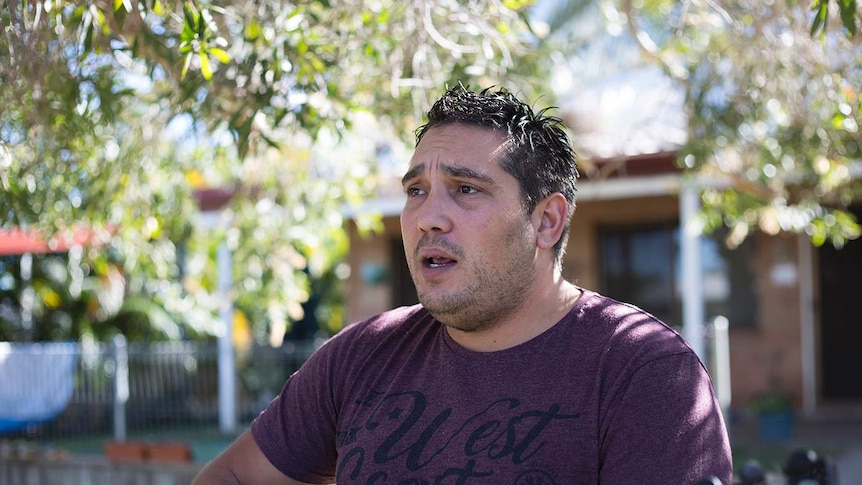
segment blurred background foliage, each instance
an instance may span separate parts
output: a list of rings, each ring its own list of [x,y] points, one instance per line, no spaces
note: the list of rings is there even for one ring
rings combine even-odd
[[[218,308],[230,296],[240,337],[273,344],[311,320],[326,334],[342,328],[341,291],[347,275],[343,209],[374,194],[386,156],[407,159],[413,130],[445,84],[503,85],[542,105],[554,104],[558,91],[551,74],[563,62],[607,36],[636,45],[638,62],[658,65],[686,94],[688,143],[679,150],[681,167],[710,181],[704,194],[703,229],[728,226],[732,246],[754,230],[806,232],[815,244],[840,243],[859,236],[859,225],[845,209],[860,195],[859,89],[862,79],[856,2],[817,0],[813,6],[792,2],[716,2],[543,0],[397,1],[317,1],[3,0],[0,11],[0,230],[22,229],[47,241],[66,241],[83,232],[88,242],[61,254],[36,254],[30,277],[22,279],[20,257],[4,256],[0,263],[0,340],[76,339],[87,334],[103,340],[119,330],[134,339],[206,338],[216,332]],[[233,255],[233,290],[226,296],[217,288],[216,252],[226,242]],[[214,189],[228,196],[221,211],[201,214],[200,195]],[[375,230],[374,218],[355,221],[365,230]],[[29,314],[22,318],[21,301],[28,302]]]
[[[818,247],[828,241],[838,247],[860,235],[860,226],[846,208],[862,195],[862,135],[859,128],[862,79],[862,37],[855,35],[855,2],[838,1],[843,28],[826,31],[825,1],[814,2],[811,12],[793,2],[730,1],[714,8],[693,8],[672,22],[681,27],[655,54],[685,85],[689,121],[687,143],[682,152],[682,165],[716,182],[703,193],[705,229],[729,227],[728,243],[735,247],[752,231],[806,233]]]
[[[233,255],[233,299],[240,322],[250,322],[250,337],[274,343],[306,316],[303,305],[315,291],[313,310],[325,333],[341,328],[340,285],[347,274],[343,208],[372,194],[377,177],[376,156],[381,147],[402,144],[446,83],[502,83],[530,87],[537,68],[524,41],[529,32],[522,13],[528,2],[483,0],[467,2],[101,1],[11,1],[0,2],[0,107],[0,227],[22,229],[45,240],[64,241],[83,231],[89,240],[68,254],[35,256],[30,286],[20,278],[17,258],[5,257],[0,340],[78,338],[87,332],[102,339],[119,330],[144,339],[207,336],[215,332],[217,311],[227,296],[219,292],[215,257],[220,243],[226,242]],[[212,188],[229,195],[229,202],[217,214],[200,217],[199,196]],[[23,294],[29,291],[33,322],[14,318]],[[162,325],[166,314],[179,328]],[[372,220],[359,222],[363,228],[374,229]],[[152,330],[137,328],[146,320]]]

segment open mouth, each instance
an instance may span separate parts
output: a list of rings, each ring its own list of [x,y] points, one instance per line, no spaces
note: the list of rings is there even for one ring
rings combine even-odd
[[[454,264],[457,262],[452,259],[440,257],[427,257],[423,259],[423,265],[430,268],[439,268]]]

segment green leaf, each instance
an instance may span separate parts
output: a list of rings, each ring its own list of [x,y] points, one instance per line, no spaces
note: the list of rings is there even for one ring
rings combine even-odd
[[[206,51],[202,50],[199,54],[200,62],[200,67],[202,75],[206,81],[210,81],[213,75],[208,55]]]
[[[261,27],[259,23],[253,20],[252,20],[245,24],[244,34],[244,38],[247,40],[252,41],[256,40],[259,36],[261,32]]]
[[[85,14],[86,10],[85,6],[80,6],[74,10],[72,14],[71,19],[75,22],[80,23],[82,20]]]
[[[519,11],[523,9],[527,8],[531,6],[535,3],[535,0],[504,0],[503,5],[507,8],[514,11]]]
[[[183,5],[183,9],[185,21],[184,34],[186,29],[187,29],[194,33],[198,32],[199,28],[200,20],[200,15],[192,2],[185,2]]]
[[[201,9],[198,19],[198,23],[196,33],[203,39],[205,39],[209,23],[208,22],[210,16],[208,10],[204,9]]]
[[[92,22],[88,22],[90,23],[87,25],[83,44],[84,50],[88,52],[92,50],[94,32],[95,28]]]
[[[181,42],[187,43],[191,43],[196,39],[196,35],[190,26],[187,23],[180,35]]]
[[[210,48],[208,51],[209,54],[213,56],[219,61],[224,64],[229,63],[231,59],[229,54],[223,49],[219,48]]]
[[[851,37],[855,36],[856,30],[856,23],[855,21],[857,16],[856,7],[856,0],[838,0],[840,15],[843,24]]]
[[[90,5],[90,11],[93,16],[93,22],[100,26],[107,26],[106,18],[103,11],[94,5]]]
[[[827,27],[828,9],[828,4],[829,0],[815,0],[811,9],[815,11],[815,15],[812,21],[810,33],[812,37],[816,36],[820,31],[822,36],[824,35]]]
[[[194,53],[190,52],[185,55],[185,58],[181,75],[181,79],[185,79],[191,63]]]
[[[129,9],[125,8],[121,8],[119,9],[115,9],[114,13],[114,17],[118,25],[121,29],[124,27],[127,16]],[[122,4],[124,2],[121,2],[121,6]]]

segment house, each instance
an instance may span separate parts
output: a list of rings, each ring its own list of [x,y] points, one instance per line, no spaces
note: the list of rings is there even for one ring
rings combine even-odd
[[[839,251],[830,246],[814,247],[807,237],[793,234],[769,235],[757,232],[732,251],[726,247],[721,234],[696,237],[701,263],[698,269],[704,326],[719,315],[728,318],[732,410],[741,411],[758,395],[775,390],[790,393],[796,408],[809,416],[862,411],[862,380],[856,374],[862,367],[862,324],[855,310],[855,295],[862,294],[856,270],[862,268],[862,240],[852,241]],[[677,167],[673,149],[586,160],[601,177],[582,177],[579,183],[577,205],[564,262],[564,275],[576,284],[637,305],[684,332],[686,284],[683,278],[684,271],[681,221],[685,216],[683,192],[686,180]],[[346,320],[354,322],[395,306],[418,302],[404,257],[398,221],[404,195],[389,192],[368,203],[368,209],[383,214],[383,232],[370,236],[360,236],[354,223],[347,223],[351,241],[349,264],[353,269],[347,283]],[[399,182],[393,178],[390,189],[399,187]],[[855,208],[856,216],[862,218],[862,207]]]

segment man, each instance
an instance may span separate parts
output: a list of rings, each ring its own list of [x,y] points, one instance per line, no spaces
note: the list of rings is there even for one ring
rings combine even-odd
[[[396,309],[348,327],[325,344],[286,384],[282,392],[240,438],[204,469],[194,483],[483,484],[651,484],[672,485],[691,484],[711,475],[730,485],[732,474],[728,438],[707,372],[694,353],[676,333],[645,312],[564,281],[561,264],[575,198],[576,167],[573,153],[559,119],[537,113],[506,91],[471,92],[460,85],[446,92],[430,110],[428,123],[417,132],[417,147],[402,182],[407,198],[401,218],[405,254],[422,305]]]

